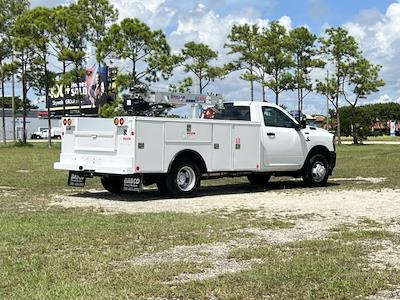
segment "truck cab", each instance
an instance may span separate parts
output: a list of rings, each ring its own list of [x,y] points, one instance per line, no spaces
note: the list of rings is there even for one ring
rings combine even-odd
[[[323,129],[299,123],[296,119],[280,106],[271,103],[259,102],[239,102],[226,103],[228,119],[235,119],[235,116],[239,116],[238,119],[251,121],[260,123],[260,139],[262,147],[262,164],[265,169],[276,174],[280,172],[288,172],[299,171],[304,167],[309,155],[315,152],[320,153],[326,157],[329,163],[327,172],[331,174],[336,163],[335,144],[335,139],[334,135]],[[215,117],[220,118],[225,116],[217,116]]]

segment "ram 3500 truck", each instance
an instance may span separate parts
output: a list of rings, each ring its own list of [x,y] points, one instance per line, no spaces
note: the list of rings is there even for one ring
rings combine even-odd
[[[189,119],[138,117],[117,117],[113,119],[91,118],[63,118],[62,148],[59,162],[55,163],[55,168],[69,171],[69,186],[84,186],[86,177],[99,176],[105,189],[114,193],[129,191],[140,191],[143,185],[157,184],[160,193],[173,197],[184,197],[192,195],[198,190],[202,179],[210,179],[223,177],[246,176],[252,184],[266,185],[271,176],[285,176],[302,177],[305,183],[312,187],[325,185],[335,166],[336,161],[335,137],[326,130],[298,123],[292,116],[279,106],[263,102],[247,102],[224,103],[225,109],[221,112],[216,114],[214,119]]]

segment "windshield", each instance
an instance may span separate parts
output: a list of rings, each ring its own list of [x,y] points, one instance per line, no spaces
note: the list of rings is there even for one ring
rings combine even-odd
[[[232,104],[225,104],[225,108],[222,110],[216,113],[215,118],[215,119],[232,120],[238,120],[249,121],[251,120],[250,115],[250,107],[248,106],[235,106]]]

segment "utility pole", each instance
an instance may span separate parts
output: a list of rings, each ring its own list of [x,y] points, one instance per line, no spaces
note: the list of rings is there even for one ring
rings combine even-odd
[[[329,100],[327,96],[326,98],[326,105],[327,109],[326,114],[326,120],[327,128],[326,128],[329,132]]]
[[[13,72],[12,77],[12,115],[13,139],[14,143],[16,140],[16,126],[15,109],[15,76]],[[14,50],[12,50],[12,61],[14,64]]]

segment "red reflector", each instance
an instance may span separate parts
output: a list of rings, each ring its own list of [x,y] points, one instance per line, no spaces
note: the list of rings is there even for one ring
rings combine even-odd
[[[131,135],[134,136],[135,134],[134,130],[133,132],[132,130]]]
[[[122,118],[120,118],[119,122],[121,126],[124,124],[124,119]]]
[[[63,121],[63,125],[66,126],[67,124],[67,120],[65,118]]]
[[[140,171],[140,166],[136,166],[136,171]]]

